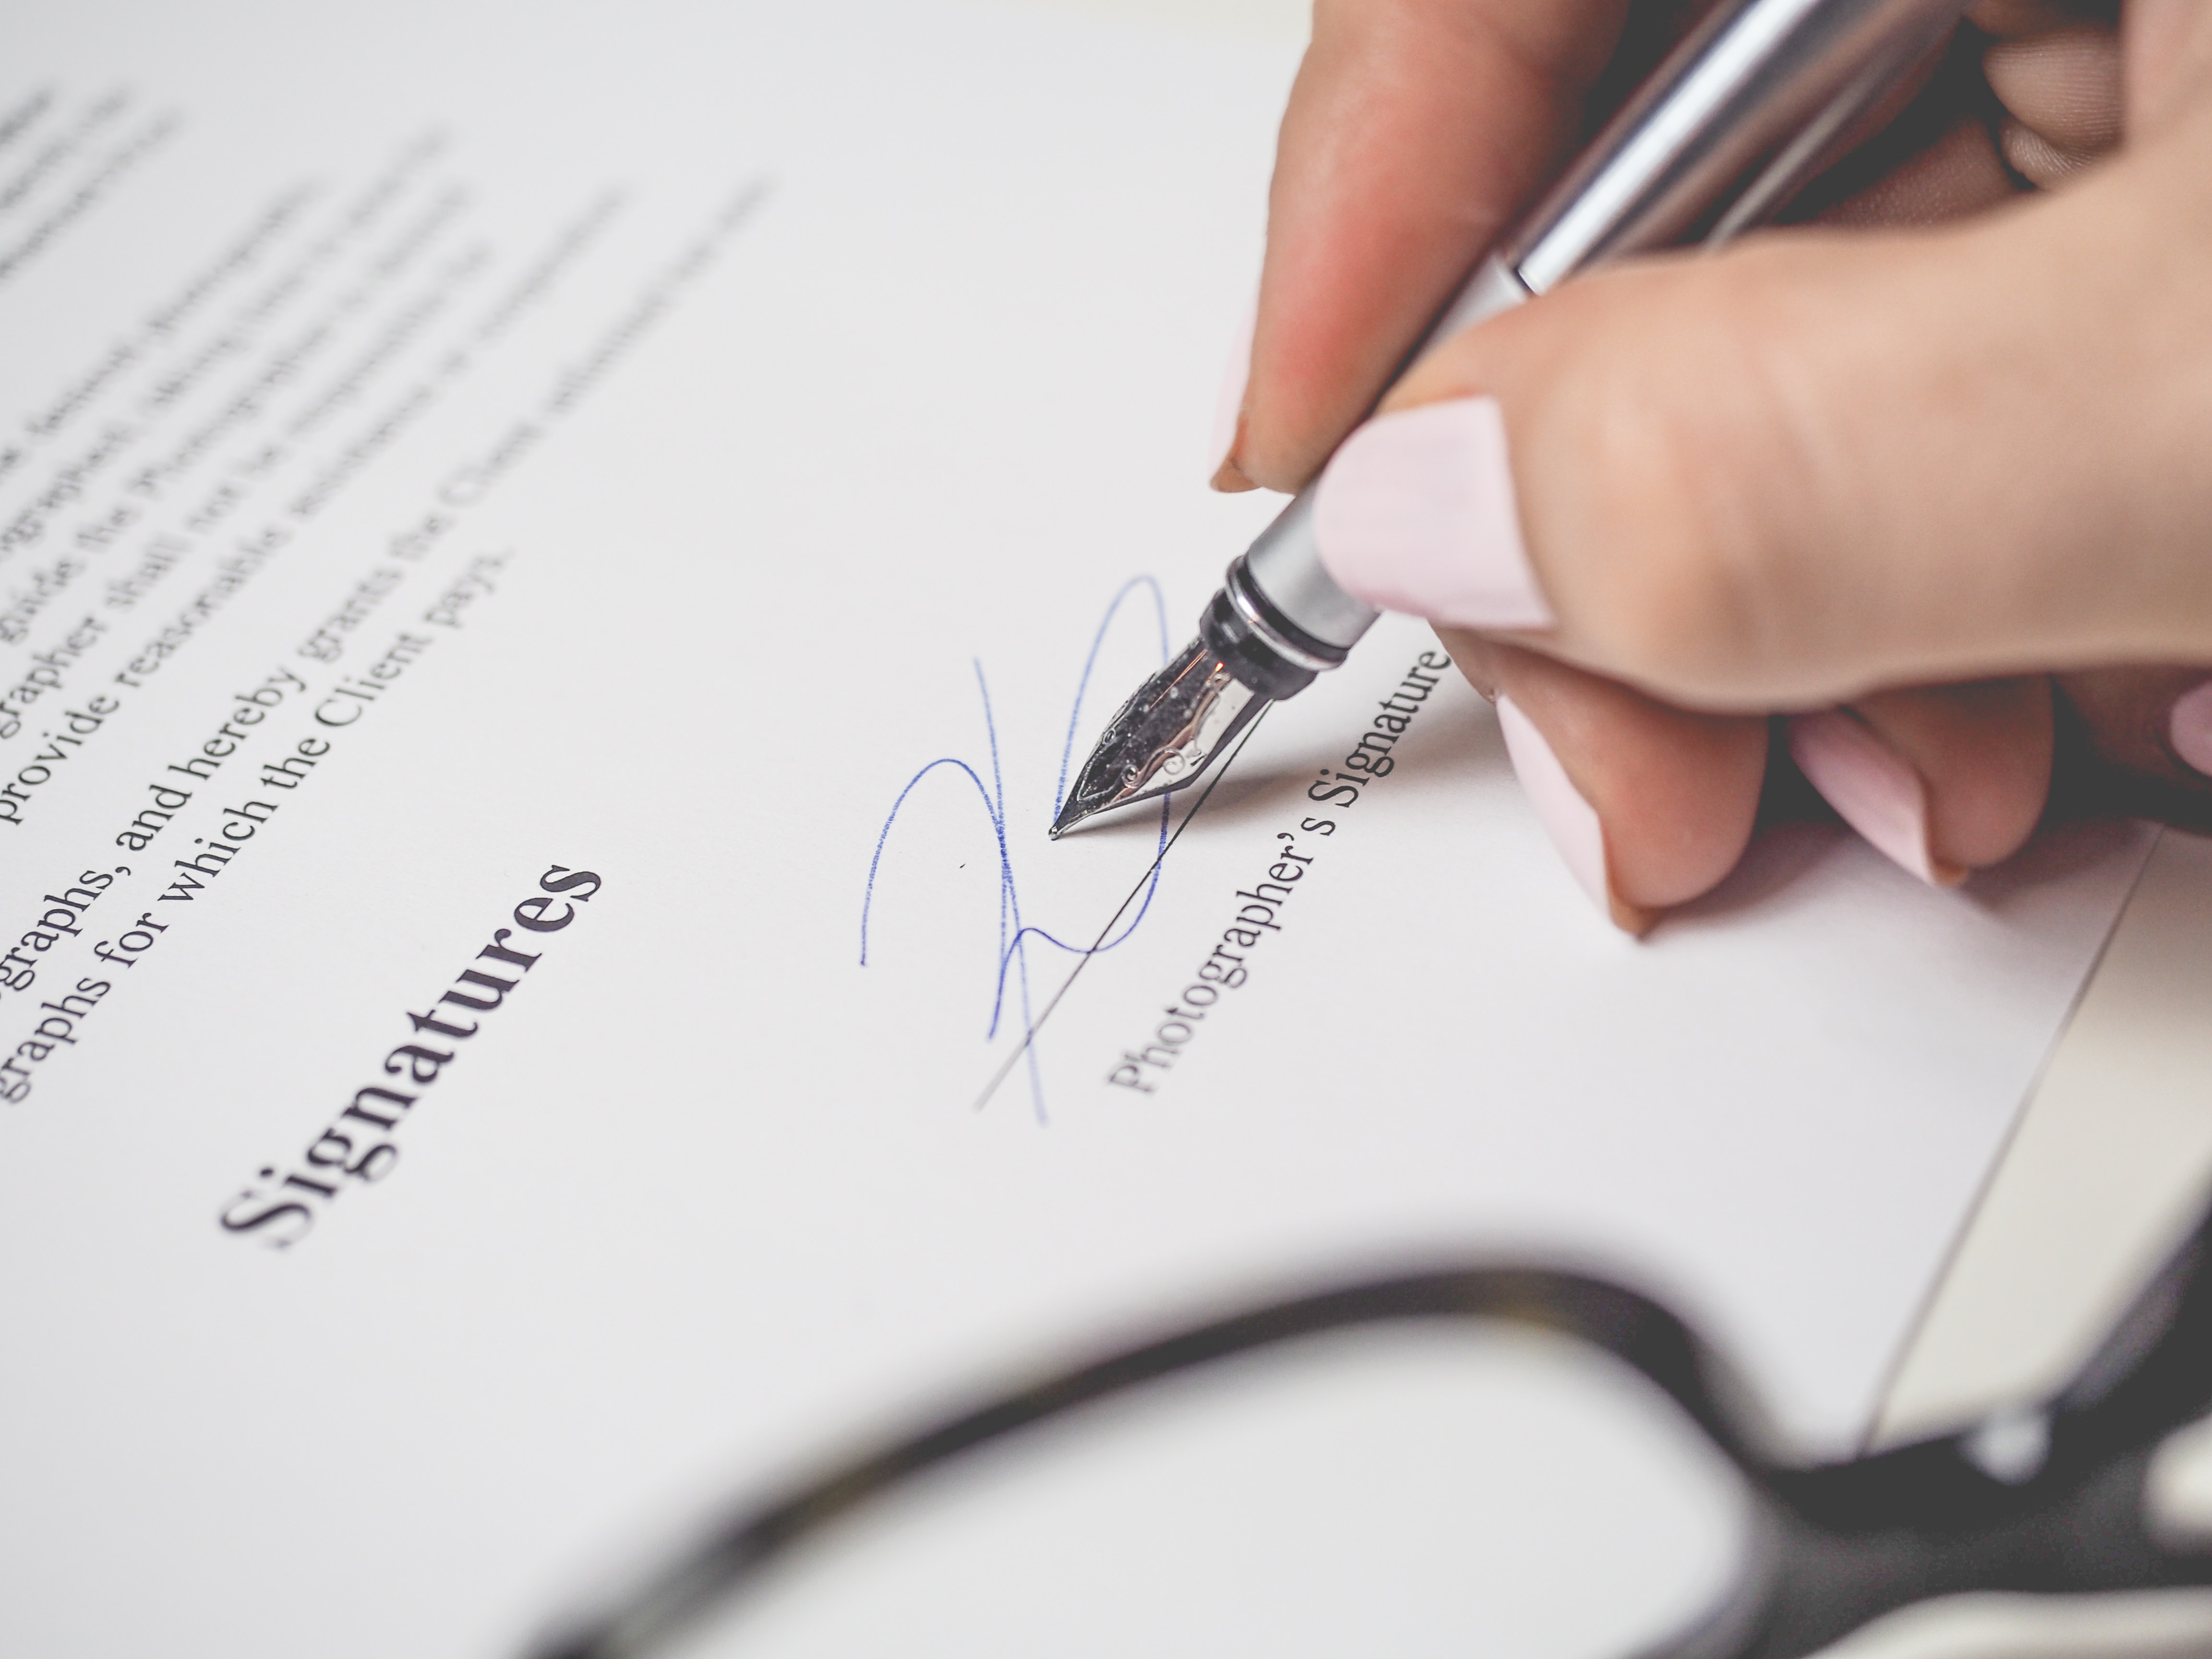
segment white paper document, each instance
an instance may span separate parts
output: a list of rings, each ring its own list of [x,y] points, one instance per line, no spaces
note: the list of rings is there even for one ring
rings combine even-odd
[[[1811,1447],[1852,1443],[2142,860],[2145,830],[2074,829],[1956,893],[1925,890],[1835,829],[1777,831],[1720,895],[1633,944],[1589,911],[1513,784],[1492,717],[1420,626],[1388,620],[1341,670],[1269,714],[1209,786],[1051,844],[1057,799],[1112,707],[1188,637],[1224,566],[1275,506],[1201,487],[1219,356],[1257,267],[1268,163],[1293,59],[1250,45],[1009,7],[644,3],[578,11],[471,0],[350,8],[38,3],[0,34],[0,1651],[44,1656],[454,1656],[510,1652],[601,1551],[921,1400],[1153,1321],[1323,1279],[1499,1250],[1593,1266],[1662,1293],[1712,1333]]]

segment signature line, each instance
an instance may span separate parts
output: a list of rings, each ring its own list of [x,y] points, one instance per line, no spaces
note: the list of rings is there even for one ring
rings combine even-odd
[[[1141,891],[1146,908],[1167,853],[1200,811],[1269,711],[1264,708],[1218,766],[1213,776],[1170,836],[1165,837],[1152,866],[1101,930],[1098,939],[1103,942]],[[1101,943],[1083,952],[1066,979],[1040,1013],[1028,1024],[1021,1050],[1008,1057],[976,1098],[975,1108],[980,1110],[990,1099],[1026,1053],[1035,1077],[1034,1042],[1037,1033],[1092,957],[1106,946]]]

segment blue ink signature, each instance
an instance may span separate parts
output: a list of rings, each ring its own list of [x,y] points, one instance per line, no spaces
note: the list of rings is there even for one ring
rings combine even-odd
[[[860,922],[860,966],[868,965],[868,924],[883,852],[901,811],[917,787],[939,769],[954,769],[973,785],[992,827],[999,860],[999,946],[987,1042],[996,1039],[1005,1012],[1010,977],[1018,1000],[1034,1110],[1040,1124],[1047,1120],[1036,1048],[1030,969],[1030,940],[1080,957],[1113,949],[1128,938],[1146,915],[1160,879],[1159,858],[1168,846],[1170,808],[1165,798],[1161,802],[1158,849],[1140,901],[1121,930],[1089,945],[1068,943],[1042,927],[1024,924],[1006,827],[1007,814],[990,692],[980,659],[973,663],[988,744],[990,781],[988,786],[975,767],[957,756],[940,757],[922,766],[902,788],[882,825],[869,869]],[[1164,595],[1155,578],[1140,574],[1123,585],[1108,607],[1094,637],[1076,689],[1048,820],[1059,814],[1091,678],[1103,643],[1126,600],[1142,590],[1151,599],[1163,665],[1170,659],[1170,645]]]

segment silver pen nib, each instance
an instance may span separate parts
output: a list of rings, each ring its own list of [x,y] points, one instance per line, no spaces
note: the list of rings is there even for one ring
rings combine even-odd
[[[1195,641],[1143,685],[1110,720],[1074,782],[1049,833],[1054,838],[1097,813],[1168,793],[1193,781],[1269,702],[1236,678],[1224,659],[1201,641]]]

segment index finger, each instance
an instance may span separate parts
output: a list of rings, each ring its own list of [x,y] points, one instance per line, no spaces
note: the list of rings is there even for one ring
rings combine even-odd
[[[1303,483],[1364,412],[1436,312],[1514,214],[1560,164],[1576,134],[1583,100],[1619,40],[1630,0],[1316,0],[1313,36],[1285,112],[1271,193],[1267,253],[1243,407],[1218,484],[1291,489]]]

